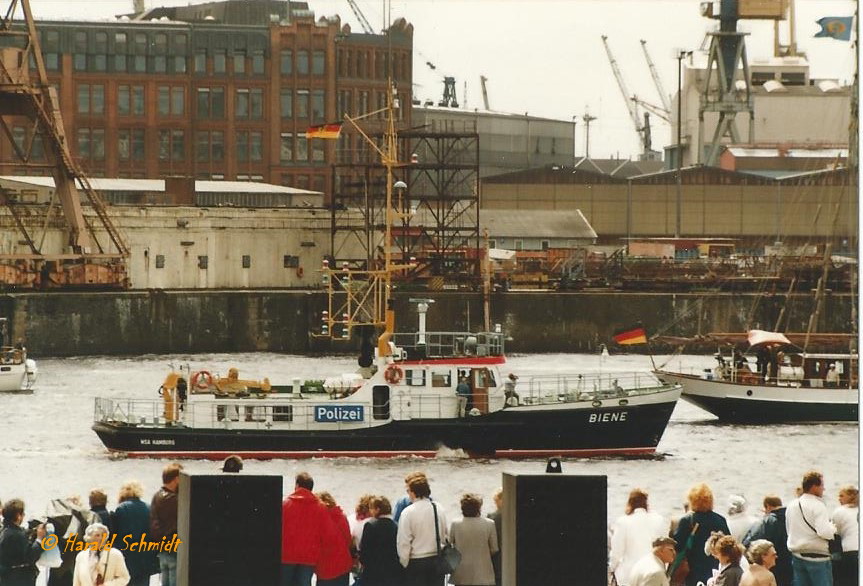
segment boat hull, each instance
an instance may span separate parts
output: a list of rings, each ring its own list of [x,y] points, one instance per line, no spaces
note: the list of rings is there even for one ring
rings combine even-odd
[[[0,393],[7,394],[33,394],[32,384],[36,377],[28,372],[25,364],[15,364],[13,365],[4,365],[0,366]]]
[[[142,426],[100,421],[92,427],[109,450],[135,457],[186,457],[220,459],[232,453],[255,458],[343,457],[436,456],[443,449],[463,450],[468,456],[521,458],[558,456],[581,457],[608,456],[646,456],[654,453],[680,394],[680,388],[654,394],[651,401],[640,404],[620,404],[571,408],[564,405],[509,408],[486,415],[457,419],[437,419],[394,421],[378,426],[343,430],[205,429],[176,426]]]
[[[762,385],[703,379],[697,376],[663,371],[655,371],[656,376],[664,382],[680,384],[683,388],[682,398],[687,401],[711,413],[726,422],[755,424],[762,423],[848,421],[858,421],[859,394],[857,389],[845,389]]]

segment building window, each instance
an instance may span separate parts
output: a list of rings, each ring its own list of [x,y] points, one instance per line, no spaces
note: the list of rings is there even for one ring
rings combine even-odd
[[[283,268],[297,268],[300,266],[299,261],[299,257],[294,255],[283,255]]]
[[[167,54],[168,42],[167,33],[156,33],[154,36],[154,41],[153,45],[155,54],[159,55],[163,55]]]
[[[194,60],[194,72],[197,74],[206,74],[206,53],[203,51],[199,51],[195,53]]]
[[[245,74],[246,68],[246,57],[245,53],[238,52],[233,55],[233,73],[236,75],[241,75]]]
[[[86,114],[99,115],[104,114],[105,108],[105,101],[104,86],[100,85],[78,84],[77,112],[80,114]]]
[[[115,54],[113,60],[113,70],[116,72],[126,72],[128,65],[127,59],[127,55],[123,54]]]
[[[550,245],[550,241],[548,240],[542,240],[541,243],[541,248],[543,251],[547,251],[549,249]]]
[[[291,119],[293,116],[293,94],[292,90],[282,90],[280,96],[280,103],[281,119]]]
[[[282,75],[291,75],[293,72],[293,54],[292,50],[282,50],[280,56],[280,70]]]
[[[157,254],[155,258],[155,268],[158,269],[163,269],[165,265],[165,256],[161,254]]]
[[[170,86],[159,86],[157,89],[157,113],[162,116],[170,115]]]
[[[135,161],[143,161],[145,158],[145,149],[146,145],[145,136],[145,129],[131,129],[131,158]]]
[[[164,55],[157,55],[153,57],[153,71],[156,73],[167,73],[167,57]]]
[[[133,59],[133,72],[138,73],[146,73],[146,56],[142,55],[136,55]]]
[[[134,40],[134,53],[137,55],[146,55],[148,47],[148,41],[146,33],[135,33]]]
[[[212,131],[210,139],[211,141],[211,156],[213,162],[224,162],[224,131]]]
[[[185,158],[185,132],[181,130],[160,129],[159,132],[159,161],[183,161]]]
[[[297,90],[296,109],[296,117],[300,119],[307,119],[309,114],[309,90]]]
[[[358,114],[363,115],[369,112],[369,91],[361,91],[359,94],[359,107]]]
[[[250,268],[251,266],[251,256],[249,255],[243,255],[242,258],[242,268]]]
[[[312,162],[324,162],[324,140],[311,140],[312,148]]]
[[[338,96],[338,115],[340,119],[346,114],[351,114],[352,110],[352,100],[353,92],[350,90],[340,90]]]
[[[312,74],[317,76],[324,75],[325,71],[325,55],[324,51],[316,51],[318,50],[312,52]]]
[[[297,64],[296,62],[297,73],[301,75],[309,75],[309,55],[308,51],[300,50],[302,51],[297,51]]]
[[[235,153],[236,159],[240,162],[248,162],[248,131],[238,131],[236,134]]]
[[[185,56],[173,56],[173,73],[186,73],[187,69],[187,60]]]
[[[118,88],[118,98],[117,102],[118,110],[118,115],[123,116],[144,116],[144,90],[143,86],[136,86],[120,85]]]
[[[78,155],[80,159],[94,161],[104,161],[105,156],[104,139],[105,134],[103,129],[79,128],[77,132],[77,139]]]
[[[250,115],[252,120],[261,120],[263,117],[263,89],[252,89],[250,92]]]
[[[210,146],[209,131],[197,131],[195,135],[195,160],[198,162],[206,162],[210,160]]]
[[[325,107],[324,90],[313,90],[311,95],[312,117],[313,122],[324,121],[325,115]]]
[[[184,114],[185,92],[185,88],[181,86],[159,86],[157,92],[157,105],[159,114],[165,116],[181,116]]]
[[[117,134],[117,150],[119,161],[126,161],[130,160],[131,142],[130,129],[118,129]]]
[[[235,107],[234,116],[238,119],[248,119],[249,115],[249,89],[237,89],[235,97]]]
[[[307,162],[309,159],[308,144],[308,140],[305,134],[299,134],[297,137],[296,160],[299,162]]]
[[[282,133],[280,136],[280,161],[283,162],[288,163],[293,161],[294,145],[294,137],[292,133]]]
[[[211,89],[211,101],[210,106],[211,118],[219,120],[225,118],[225,92],[223,87],[215,87]]]
[[[226,52],[222,50],[214,53],[213,62],[213,70],[214,74],[226,74],[226,65],[227,57]]]
[[[210,116],[210,102],[211,98],[210,93],[210,88],[197,88],[196,113],[197,118],[202,119],[208,119]]]
[[[174,86],[171,90],[171,115],[180,116],[184,115],[185,95],[185,87],[181,86]]]
[[[262,51],[258,51],[253,53],[251,58],[252,62],[252,73],[255,75],[260,75],[264,74],[265,63],[264,59],[264,55]]]
[[[263,161],[263,133],[259,131],[250,131],[249,148],[250,160],[254,162],[259,162]]]
[[[73,52],[73,66],[75,71],[86,71],[87,61],[86,55],[87,51],[87,32],[83,31],[79,31],[74,33]]]
[[[515,240],[514,243],[514,250],[519,251],[523,250],[523,241],[521,240]]]
[[[198,268],[201,269],[208,269],[208,256],[204,255],[199,255],[198,258]]]

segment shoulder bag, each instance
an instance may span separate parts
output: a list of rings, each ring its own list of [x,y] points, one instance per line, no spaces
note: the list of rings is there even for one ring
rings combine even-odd
[[[452,545],[448,542],[441,548],[440,541],[438,518],[435,504],[432,503],[434,518],[437,553],[435,563],[435,567],[439,575],[445,575],[452,574],[461,562],[462,556],[460,552]]]
[[[843,551],[841,535],[837,533],[832,537],[834,538],[828,540],[828,550],[833,561],[840,559]],[[817,530],[810,524],[806,518],[802,508],[802,505],[798,499],[798,506],[801,513],[801,517],[808,527],[818,536]]]
[[[682,549],[676,554],[675,558],[669,566],[667,571],[667,575],[672,586],[679,586],[684,584],[690,572],[690,568],[688,560],[688,553],[692,546],[695,534],[699,527],[699,523],[694,523],[694,516],[690,514],[689,521],[692,525],[691,529]]]

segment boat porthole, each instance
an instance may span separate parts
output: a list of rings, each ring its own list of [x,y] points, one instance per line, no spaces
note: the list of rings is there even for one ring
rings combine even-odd
[[[599,400],[595,400],[592,402],[592,406],[595,407],[600,407],[602,406],[602,402]]]
[[[628,400],[626,399],[622,399],[619,401],[619,405],[624,406],[628,405]]]
[[[747,396],[751,396],[753,395],[753,391],[751,390],[747,390]]]

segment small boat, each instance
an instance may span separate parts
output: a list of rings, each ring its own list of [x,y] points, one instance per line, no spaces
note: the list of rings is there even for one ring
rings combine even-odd
[[[812,353],[802,352],[780,333],[751,330],[749,334],[750,351],[758,356],[754,365],[747,356],[739,353],[733,347],[722,349],[716,354],[717,367],[699,372],[686,373],[655,369],[654,374],[663,382],[683,385],[682,398],[716,416],[723,422],[758,424],[764,423],[843,421],[857,421],[859,397],[857,373],[858,353]]]
[[[241,380],[235,368],[223,378],[204,371],[177,370],[168,375],[160,390],[162,397],[118,399],[96,398],[94,430],[109,450],[132,456],[223,458],[233,453],[252,458],[435,456],[443,449],[460,450],[469,457],[648,456],[654,453],[682,390],[678,384],[659,382],[651,373],[550,375],[520,381],[515,389],[504,381],[504,337],[503,333],[421,332],[383,336],[384,352],[377,352],[376,367],[360,368],[360,374],[275,386],[264,380]],[[467,406],[461,412],[456,387],[463,378],[471,389]]]
[[[36,362],[32,359],[27,358],[26,348],[19,346],[0,346],[0,393],[14,393],[27,394],[32,393],[37,376],[37,369]]]

